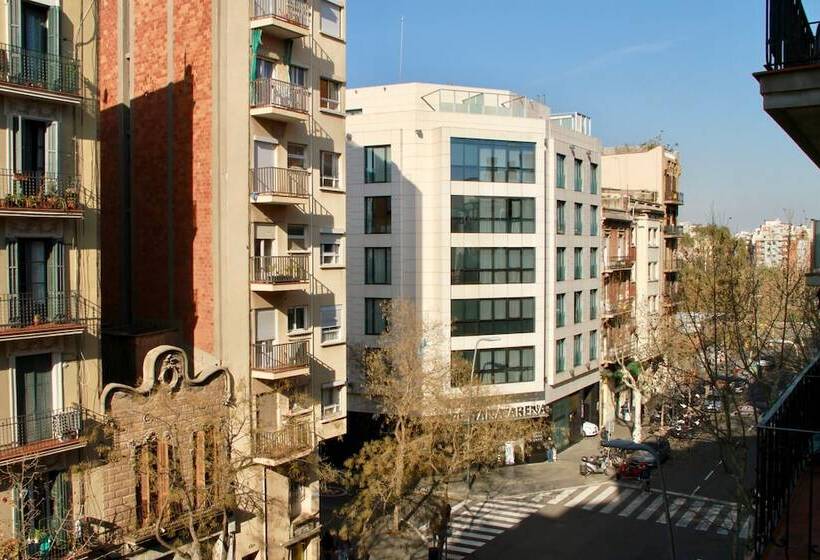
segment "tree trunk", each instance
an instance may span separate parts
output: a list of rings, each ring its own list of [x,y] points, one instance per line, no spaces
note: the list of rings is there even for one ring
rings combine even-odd
[[[642,438],[642,396],[640,392],[634,389],[632,390],[633,400],[633,416],[632,439],[636,442],[641,442]]]

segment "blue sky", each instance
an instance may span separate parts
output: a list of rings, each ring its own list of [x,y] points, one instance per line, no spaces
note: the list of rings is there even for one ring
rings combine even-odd
[[[736,230],[752,228],[766,218],[784,217],[791,211],[794,221],[820,216],[820,172],[763,111],[758,85],[752,76],[764,63],[764,0],[562,0],[349,0],[348,5],[348,87],[398,82],[400,16],[405,16],[405,32],[403,81],[425,81],[511,89],[529,96],[543,95],[555,112],[579,110],[593,118],[593,133],[607,145],[641,142],[662,132],[664,141],[680,148],[684,169],[682,185],[687,201],[681,212],[682,220],[705,222],[713,214]]]

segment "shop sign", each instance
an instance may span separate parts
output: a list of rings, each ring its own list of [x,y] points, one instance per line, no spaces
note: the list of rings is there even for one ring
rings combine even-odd
[[[545,418],[550,416],[550,406],[545,403],[523,403],[510,406],[501,406],[496,408],[486,409],[475,412],[474,421],[491,421],[520,419],[541,418]]]

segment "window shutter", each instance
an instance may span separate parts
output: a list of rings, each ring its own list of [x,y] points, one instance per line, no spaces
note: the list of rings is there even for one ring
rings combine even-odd
[[[64,90],[63,89],[60,58],[60,21],[61,11],[59,6],[53,6],[48,9],[47,24],[47,52],[49,56],[47,63],[47,82],[50,88],[60,91]]]
[[[8,290],[9,294],[17,294],[19,290],[19,246],[16,239],[8,239],[6,245],[8,260],[9,276],[8,274],[9,283]]]
[[[51,529],[57,531],[71,527],[69,517],[71,513],[71,507],[72,501],[70,476],[68,472],[62,471],[56,474],[51,491],[51,500],[54,507],[54,515],[51,519]]]
[[[47,289],[48,315],[50,319],[58,319],[69,318],[69,301],[68,294],[65,293],[65,248],[62,240],[53,240],[47,262]]]
[[[12,163],[13,171],[18,172],[22,170],[22,143],[21,120],[20,116],[16,115],[11,116],[11,123],[9,127],[10,136],[9,141],[11,147]]]
[[[59,155],[58,151],[59,139],[59,125],[57,121],[53,121],[49,126],[47,130],[47,155],[46,168],[47,172],[51,178],[55,178],[59,173]],[[47,181],[46,184],[54,185],[58,181]]]
[[[21,30],[21,0],[9,0],[9,16],[10,36],[10,40],[12,47],[22,47]],[[19,55],[17,52],[13,54],[19,59]]]

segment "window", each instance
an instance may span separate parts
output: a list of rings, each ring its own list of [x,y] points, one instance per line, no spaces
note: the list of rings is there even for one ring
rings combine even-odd
[[[594,236],[598,236],[598,207],[594,205],[590,205],[590,235]]]
[[[341,327],[342,305],[331,305],[320,307],[321,339],[321,343],[329,343],[338,342],[342,339]]]
[[[589,265],[590,271],[590,278],[598,278],[598,248],[592,247],[590,249],[590,261]]]
[[[476,375],[481,384],[499,384],[525,382],[534,381],[535,375],[534,360],[535,356],[534,347],[519,347],[511,348],[479,349],[476,361]],[[459,356],[468,363],[473,363],[473,350],[463,350],[454,352],[454,356]]]
[[[386,331],[387,325],[385,314],[387,313],[391,300],[383,298],[365,298],[365,334],[370,335],[379,335]]]
[[[534,332],[535,303],[533,298],[497,298],[495,299],[468,299],[451,301],[451,328],[452,336],[467,336],[496,334],[529,333]]]
[[[451,200],[451,232],[456,233],[535,233],[535,198],[512,198],[468,196],[452,195]]]
[[[655,227],[651,227],[653,228],[648,228],[648,241],[650,246],[657,247],[659,238],[659,228]]]
[[[320,32],[335,38],[341,38],[342,29],[341,28],[342,15],[341,14],[343,8],[327,0],[322,0],[320,8]]]
[[[574,190],[578,192],[583,192],[583,165],[582,160],[578,159],[574,159]]]
[[[556,299],[556,327],[559,328],[565,326],[565,294],[557,294]]]
[[[141,528],[154,522],[159,512],[167,508],[174,511],[174,504],[166,505],[169,499],[173,499],[169,491],[171,480],[181,475],[179,471],[179,459],[173,447],[166,439],[154,436],[149,440],[135,448],[136,468],[136,510],[137,523]]]
[[[308,329],[307,319],[308,315],[307,306],[298,306],[289,308],[287,314],[287,326],[288,334],[290,334],[304,331]]]
[[[391,197],[386,196],[380,197],[365,197],[365,234],[387,234],[391,233],[391,225],[392,221],[391,212]]]
[[[288,224],[287,228],[288,242],[288,252],[303,252],[307,251],[306,232],[306,225]]]
[[[307,76],[307,69],[302,67],[292,65],[288,67],[289,75],[289,82],[294,85],[302,87],[308,87]]]
[[[324,78],[320,78],[320,108],[336,111],[341,111],[341,89],[342,85],[340,82]]]
[[[339,164],[340,154],[332,152],[322,151],[320,154],[321,187],[325,188],[340,189]]]
[[[336,416],[342,413],[341,404],[341,396],[343,385],[338,385],[332,382],[323,384],[321,390],[322,417],[325,418]]]
[[[573,367],[579,367],[582,362],[582,334],[578,334],[574,336],[573,343]]]
[[[342,235],[338,234],[322,233],[321,236],[321,266],[335,266],[343,264],[342,251]]]
[[[583,275],[583,249],[578,247],[574,248],[574,279],[577,280],[582,279]]]
[[[566,274],[566,249],[563,247],[557,247],[556,266],[556,281],[564,281]]]
[[[565,188],[566,179],[565,164],[565,155],[561,154],[556,154],[556,188]]]
[[[574,235],[582,235],[583,229],[582,204],[575,203],[574,208]]]
[[[564,372],[566,368],[565,361],[565,339],[560,339],[556,341],[556,373],[560,373]]]
[[[364,148],[365,160],[365,183],[386,183],[391,181],[391,147],[388,145],[370,146]]]
[[[274,71],[274,63],[272,60],[261,57],[256,57],[255,61],[256,65],[255,80],[269,80],[273,77]]]
[[[500,284],[534,283],[535,279],[535,248],[451,248],[451,278],[452,284]]]
[[[556,214],[556,229],[557,234],[565,234],[566,230],[566,226],[565,209],[566,204],[565,201],[561,201],[557,201]]]
[[[387,285],[391,284],[391,275],[392,271],[391,254],[392,251],[390,247],[379,247],[375,248],[365,248],[365,284]]]
[[[658,280],[658,276],[659,268],[657,262],[648,262],[648,280],[653,281]]]
[[[596,330],[594,330],[589,332],[589,361],[594,361],[598,359],[598,334]]]
[[[306,155],[307,149],[306,145],[294,143],[288,143],[287,150],[287,164],[289,168],[306,169]]]
[[[598,194],[598,180],[599,182],[598,173],[598,164],[592,163],[590,165],[590,194]]]
[[[574,309],[573,318],[575,324],[583,322],[582,294],[581,290],[574,292]]]
[[[592,289],[589,293],[589,319],[593,320],[597,319],[598,302],[597,293],[597,289]]]
[[[494,140],[451,138],[451,180],[456,181],[500,182],[515,183],[535,183],[535,143]]]

